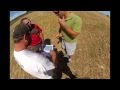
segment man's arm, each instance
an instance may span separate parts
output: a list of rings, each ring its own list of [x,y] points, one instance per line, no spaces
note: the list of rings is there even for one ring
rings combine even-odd
[[[62,26],[65,31],[71,38],[74,38],[80,33],[76,32],[70,28],[65,24],[60,25]]]
[[[64,17],[62,18],[63,19],[59,18],[59,22],[61,26],[63,29],[61,30],[65,30],[65,31],[71,38],[75,38],[79,33],[81,26],[81,20],[79,19],[74,20],[74,25],[72,29],[66,25]]]
[[[44,41],[44,36],[42,31],[40,34],[40,38],[41,36],[42,41]]]
[[[56,68],[58,63],[58,62],[57,58],[56,53],[55,51],[50,51],[51,59],[55,66]]]

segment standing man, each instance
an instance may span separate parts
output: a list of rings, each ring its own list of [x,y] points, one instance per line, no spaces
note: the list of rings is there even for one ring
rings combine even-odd
[[[21,23],[28,25],[31,29],[31,43],[28,48],[30,50],[37,52],[39,52],[40,47],[42,50],[42,44],[44,40],[43,30],[36,24],[31,24],[31,20],[27,18],[23,18],[21,21]]]
[[[58,33],[57,38],[61,36],[62,36],[62,47],[65,51],[67,55],[67,56],[69,59],[70,62],[72,56],[74,55],[78,39],[78,35],[80,32],[82,24],[82,21],[80,17],[68,11],[54,11],[55,14],[59,17],[58,21],[60,25],[59,34]]]

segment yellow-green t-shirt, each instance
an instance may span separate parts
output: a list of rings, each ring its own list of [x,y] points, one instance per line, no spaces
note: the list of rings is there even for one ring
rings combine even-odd
[[[65,21],[66,25],[74,31],[79,33],[81,29],[82,21],[80,17],[72,13],[68,16],[69,17],[65,19]],[[64,30],[62,30],[64,28],[59,28],[61,29],[62,38],[65,42],[72,43],[76,43],[78,40],[78,36],[73,39],[69,38],[71,37],[67,35],[65,31],[64,33]]]

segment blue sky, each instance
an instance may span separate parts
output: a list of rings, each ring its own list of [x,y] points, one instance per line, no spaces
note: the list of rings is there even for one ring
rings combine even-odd
[[[109,15],[110,17],[110,11],[98,11],[100,12],[106,14],[104,15]]]
[[[23,14],[27,12],[28,11],[10,11],[10,21]]]
[[[10,21],[23,14],[27,12],[28,11],[10,11]],[[110,11],[98,11],[100,12],[106,14],[104,15],[109,15],[110,17]]]

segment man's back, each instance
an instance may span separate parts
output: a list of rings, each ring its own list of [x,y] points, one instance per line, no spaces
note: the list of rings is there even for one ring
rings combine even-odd
[[[33,76],[34,76],[41,79],[51,79],[53,75],[53,69],[55,68],[52,62],[38,53],[33,52],[26,49],[18,52],[14,51],[14,55],[15,59],[19,64],[25,71]]]

